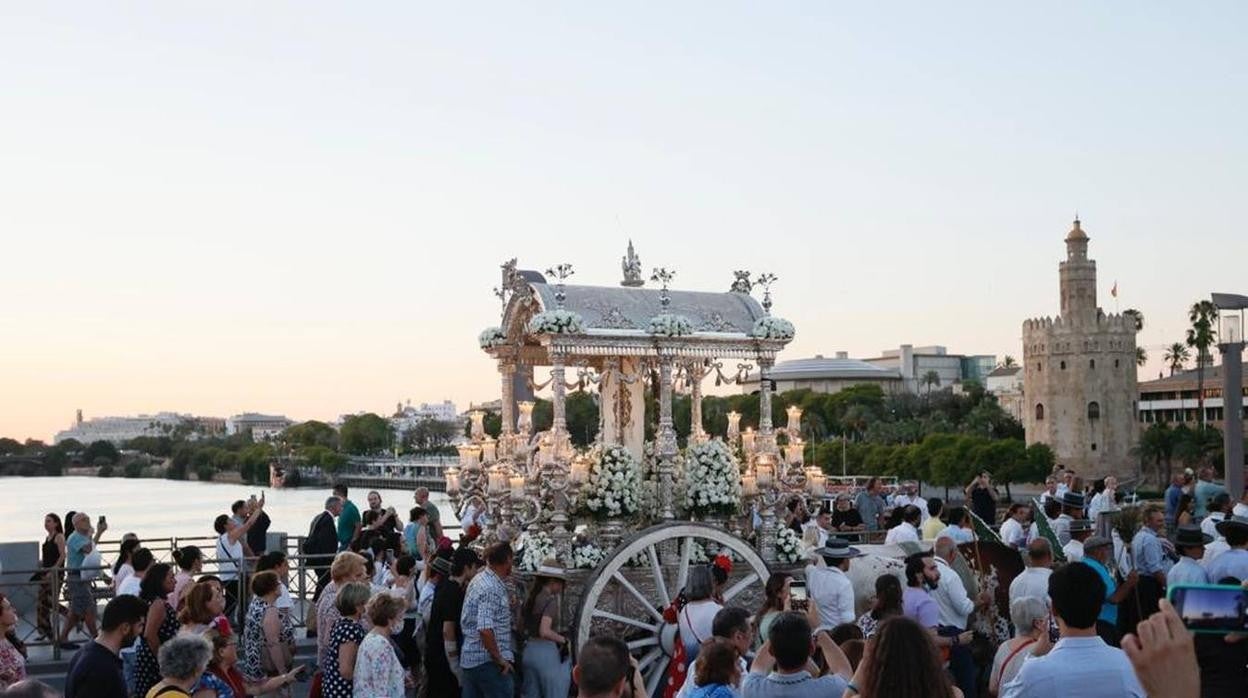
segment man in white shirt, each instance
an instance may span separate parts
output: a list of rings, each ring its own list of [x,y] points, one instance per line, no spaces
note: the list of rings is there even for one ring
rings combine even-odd
[[[1026,504],[1015,503],[1010,505],[1006,518],[1001,524],[999,534],[1002,541],[1013,548],[1020,549],[1026,547],[1028,540],[1028,533],[1025,527],[1028,521],[1030,510]]]
[[[939,537],[934,544],[935,560],[939,573],[936,588],[930,592],[938,607],[942,635],[960,634],[969,628],[969,615],[978,608],[986,607],[990,600],[987,592],[981,592],[977,601],[972,601],[961,578],[952,565],[958,554],[956,543],[950,537]],[[973,657],[968,646],[959,644],[951,647],[950,670],[964,695],[972,695],[975,683],[975,670]]]
[[[1209,513],[1201,520],[1200,525],[1202,532],[1212,538],[1218,538],[1216,524],[1226,518],[1232,510],[1231,499],[1229,494],[1225,492],[1221,492],[1214,496],[1209,507]]]
[[[1094,525],[1086,519],[1077,519],[1069,523],[1069,541],[1063,546],[1062,551],[1067,563],[1082,561],[1084,555],[1083,542],[1089,538],[1094,532]]]
[[[906,505],[902,511],[902,522],[888,531],[884,544],[898,544],[904,542],[911,542],[918,543],[920,539],[918,528],[921,522],[922,515],[916,505]]]
[[[901,484],[901,491],[894,498],[894,506],[900,506],[913,505],[919,508],[921,515],[920,525],[929,518],[928,508],[926,500],[918,494],[918,483],[909,481]]]
[[[1067,491],[1060,495],[1059,499],[1062,509],[1061,513],[1051,524],[1060,544],[1064,545],[1070,541],[1070,525],[1075,519],[1082,518],[1085,504],[1085,499],[1082,494],[1071,491]]]
[[[1050,604],[1060,632],[1060,639],[1046,655],[1028,657],[1015,677],[1002,688],[1001,697],[1006,698],[1142,698],[1146,695],[1135,674],[1132,665],[1123,651],[1109,646],[1096,633],[1096,623],[1107,590],[1099,574],[1088,565],[1068,564],[1053,572],[1049,582]]]
[[[808,565],[805,570],[807,591],[813,621],[817,617],[817,630],[829,630],[842,623],[852,622],[856,619],[853,586],[847,574],[851,559],[863,555],[860,551],[841,538],[828,538],[826,546],[814,551],[824,562],[825,566]]]
[[[825,546],[829,537],[831,528],[831,513],[826,503],[820,509],[816,516],[809,522],[803,526],[803,530],[804,538],[807,531],[813,531],[814,541],[815,547],[820,548]]]
[[[127,595],[134,596],[140,596],[141,590],[141,584],[146,572],[155,561],[153,553],[148,549],[140,547],[133,550],[131,557],[131,564],[134,570],[132,574],[126,577],[118,587],[116,591],[117,596]]]
[[[1100,513],[1116,509],[1116,488],[1117,482],[1116,478],[1112,476],[1107,476],[1104,481],[1104,489],[1092,497],[1088,507],[1088,518],[1095,523],[1098,519]]]
[[[1029,543],[1026,552],[1027,566],[1024,571],[1014,578],[1009,587],[1009,598],[1011,605],[1019,598],[1027,597],[1048,598],[1048,584],[1052,571],[1052,548],[1047,538],[1037,538]]]
[[[1045,478],[1045,490],[1041,493],[1039,497],[1041,505],[1050,500],[1056,500],[1058,496],[1057,491],[1057,478],[1052,475]]]

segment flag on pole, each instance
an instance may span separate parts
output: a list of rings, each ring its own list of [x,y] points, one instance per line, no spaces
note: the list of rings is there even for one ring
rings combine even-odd
[[[1118,285],[1116,280],[1112,287],[1110,292],[1112,297],[1117,298],[1118,296]]]

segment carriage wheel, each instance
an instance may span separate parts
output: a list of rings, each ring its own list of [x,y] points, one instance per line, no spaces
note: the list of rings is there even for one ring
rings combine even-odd
[[[597,569],[586,583],[579,610],[576,639],[578,651],[594,633],[622,637],[637,658],[649,695],[653,695],[666,673],[674,651],[678,626],[665,623],[662,613],[686,584],[696,542],[708,549],[731,550],[735,563],[723,595],[726,605],[738,597],[738,604],[756,602],[769,574],[767,564],[748,542],[720,528],[701,523],[675,522],[659,525],[640,531],[624,541]]]

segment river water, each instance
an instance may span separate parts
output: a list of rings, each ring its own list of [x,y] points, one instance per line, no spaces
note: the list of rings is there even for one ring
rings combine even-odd
[[[93,521],[104,514],[109,527],[103,539],[116,540],[125,532],[134,532],[141,538],[165,538],[173,536],[214,536],[213,523],[216,516],[228,513],[232,502],[261,492],[261,488],[247,485],[173,480],[79,477],[7,477],[0,480],[5,505],[0,510],[0,542],[41,541],[44,536],[42,523],[45,513],[54,512],[63,517],[68,510],[87,511]],[[266,489],[266,510],[272,521],[271,532],[281,531],[293,535],[305,535],[313,517],[322,511],[329,489]],[[406,523],[408,510],[414,505],[412,490],[381,490],[384,506],[393,506]],[[451,504],[444,493],[431,493],[431,500],[438,505],[444,522],[452,518]],[[367,488],[351,491],[350,499],[362,510],[367,508]]]

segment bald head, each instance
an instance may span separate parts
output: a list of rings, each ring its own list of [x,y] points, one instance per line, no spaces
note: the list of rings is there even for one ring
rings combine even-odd
[[[1028,566],[1033,567],[1050,567],[1052,562],[1052,548],[1048,539],[1041,537],[1030,542],[1027,547]]]
[[[945,536],[941,536],[934,542],[934,551],[937,556],[948,561],[952,561],[957,549],[957,544],[951,537]]]

